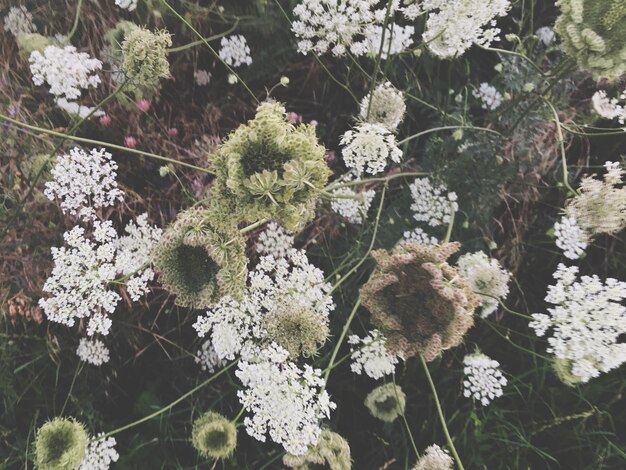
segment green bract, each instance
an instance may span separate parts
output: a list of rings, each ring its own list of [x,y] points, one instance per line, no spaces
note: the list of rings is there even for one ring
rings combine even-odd
[[[578,65],[582,68],[589,71],[597,78],[615,79],[626,72],[626,19],[626,0],[561,0],[557,3],[561,9],[561,14],[557,20],[555,26],[556,31],[561,35],[566,52],[577,60]]]
[[[352,469],[350,448],[346,440],[338,434],[324,428],[321,433],[317,445],[310,448],[306,454],[302,455],[296,455],[286,454],[283,458],[283,464],[288,467],[298,470],[312,470],[322,468],[333,470],[348,470]]]
[[[466,332],[473,324],[473,313],[479,302],[466,281],[457,270],[446,262],[447,258],[459,249],[459,243],[449,243],[442,246],[423,246],[412,243],[397,246],[390,254],[384,250],[375,250],[371,253],[377,263],[377,268],[371,278],[360,290],[362,304],[370,311],[372,322],[387,338],[386,347],[391,353],[401,355],[406,359],[420,353],[428,361],[432,361],[441,351],[458,345]]]
[[[406,404],[406,396],[400,387],[393,383],[387,383],[376,388],[369,393],[365,400],[365,405],[369,410],[372,415],[376,418],[386,422],[393,422],[396,418],[404,413]]]
[[[35,461],[36,468],[43,470],[71,470],[77,468],[83,459],[88,445],[89,439],[87,432],[82,424],[72,419],[60,418],[56,418],[44,424],[37,432],[34,445]]]
[[[126,78],[132,85],[150,89],[158,87],[160,79],[169,77],[169,63],[167,59],[167,48],[171,46],[171,35],[165,31],[152,32],[142,27],[133,28],[123,24],[122,29],[113,34],[124,34],[124,39],[121,46],[122,58],[121,68]]]
[[[221,199],[230,200],[240,221],[255,221],[261,219],[270,219],[279,222],[291,231],[296,231],[314,216],[315,207],[320,192],[326,184],[330,173],[324,158],[326,149],[317,142],[314,127],[309,125],[294,126],[287,121],[285,108],[277,103],[263,103],[258,108],[254,119],[236,129],[220,147],[215,158],[217,177],[215,185],[216,193]]]
[[[237,445],[237,433],[235,425],[225,417],[215,412],[207,412],[194,421],[192,432],[192,444],[201,456],[208,458],[223,458],[231,456]]]
[[[191,209],[180,213],[175,221],[165,232],[155,250],[155,264],[161,272],[160,280],[164,287],[177,296],[176,305],[195,308],[207,307],[226,294],[239,297],[245,287],[247,272],[245,250],[245,241],[236,227],[217,223],[212,212],[202,209]]]

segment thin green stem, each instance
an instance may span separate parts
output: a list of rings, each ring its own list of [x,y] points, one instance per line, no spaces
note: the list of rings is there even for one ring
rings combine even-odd
[[[411,442],[412,447],[416,455],[416,457],[418,460],[420,456],[407,420],[406,417],[406,409],[401,414],[402,419]],[[394,389],[396,396],[396,401],[399,403],[400,399],[397,392],[397,388]],[[397,385],[395,379],[395,375],[393,373],[392,378],[394,385]]]
[[[380,69],[380,65],[382,58],[382,56],[387,28],[388,23],[391,11],[391,7],[393,3],[393,0],[388,0],[384,21],[382,26],[382,30],[380,43],[378,53],[376,57],[374,70],[371,77],[369,89],[369,98],[367,112],[365,118],[366,122],[369,118],[370,112],[372,104],[374,93],[374,89],[376,85],[378,73]]]
[[[564,137],[562,132],[560,120],[558,116],[558,113],[555,108],[549,100],[544,98],[544,102],[549,106],[553,113],[556,127],[557,127],[557,133],[561,154],[562,163],[563,171],[563,183],[573,194],[577,194],[577,191],[570,185],[569,180],[565,146],[564,141]]]
[[[324,190],[325,192],[329,192],[337,189],[354,186],[377,182],[384,182],[386,183],[394,179],[402,177],[425,176],[431,175],[427,172],[400,172],[384,177],[376,177],[363,179],[342,183],[333,182],[326,186]]]
[[[234,366],[237,362],[234,361],[224,368],[206,380],[166,406],[140,419],[118,428],[103,435],[102,439],[124,431],[149,420],[169,410],[199,390],[204,387]]]
[[[451,209],[450,216],[450,220],[443,243],[447,243],[450,242],[451,237],[455,219],[455,211]]]
[[[187,44],[171,48],[167,50],[167,53],[175,53],[183,51],[205,43],[205,42],[212,41],[219,39],[228,35],[234,31],[237,27],[239,23],[239,19],[236,20],[232,27],[225,31],[221,33],[205,38],[200,39]]]
[[[79,22],[80,18],[80,14],[82,6],[83,0],[78,0],[75,17],[72,28],[68,34],[68,41],[70,41],[77,29]]]
[[[446,130],[459,129],[463,129],[478,130],[487,132],[502,136],[502,134],[492,129],[482,127],[468,126],[461,125],[459,126],[445,126],[428,129],[424,131],[419,132],[408,137],[398,142],[397,141],[397,145],[401,145],[409,141],[424,135],[435,132]]]
[[[459,469],[460,470],[464,470],[464,467],[455,447],[448,430],[446,422],[438,396],[438,395],[427,364],[423,356],[420,353],[419,357],[428,381],[434,398],[437,411],[448,445]]]
[[[334,362],[336,358],[341,345],[349,330],[352,321],[357,312],[360,305],[361,300],[359,298],[354,305],[352,310],[345,324],[334,348],[330,359],[329,364],[325,370],[324,380],[325,382],[324,389],[325,389],[331,372],[334,366]]]

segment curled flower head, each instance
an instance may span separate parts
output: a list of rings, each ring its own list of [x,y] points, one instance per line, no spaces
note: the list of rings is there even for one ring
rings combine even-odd
[[[388,383],[374,389],[367,396],[365,400],[365,405],[373,416],[385,422],[393,422],[396,418],[404,413],[406,404],[406,395],[399,386],[393,383]]]
[[[264,320],[265,326],[269,339],[274,341],[288,351],[291,358],[296,358],[302,355],[308,357],[314,355],[317,351],[326,341],[329,335],[328,318],[320,314],[310,307],[299,303],[290,304],[286,301],[285,308],[271,312]]]
[[[134,27],[125,32],[124,39],[121,48],[123,59],[121,65],[122,70],[125,76],[132,84],[150,89],[158,87],[160,79],[169,77],[169,63],[167,59],[167,48],[171,46],[171,35],[165,31],[152,32],[144,28]]]
[[[69,419],[57,417],[43,425],[37,432],[34,445],[35,463],[37,468],[49,470],[60,470],[73,469],[79,466],[84,457],[89,441],[88,435],[83,425],[73,419]]]
[[[375,250],[372,254],[378,265],[372,277],[360,290],[362,304],[370,311],[373,324],[386,336],[388,352],[408,358],[420,353],[430,362],[442,351],[458,345],[466,332],[473,324],[473,312],[479,302],[462,275],[445,260],[460,247],[457,242],[439,246],[422,246],[411,243],[405,243],[394,248],[390,254],[384,250]]]
[[[321,433],[317,444],[309,448],[306,454],[300,455],[286,454],[283,458],[284,465],[295,470],[311,470],[315,468],[327,468],[331,470],[349,470],[352,468],[350,448],[347,441],[340,435],[325,428]]]
[[[235,425],[221,414],[209,411],[194,421],[192,431],[192,442],[193,446],[203,458],[224,458],[232,455],[237,445],[237,431]]]
[[[179,214],[176,220],[165,232],[155,250],[155,264],[161,272],[160,281],[166,289],[177,296],[176,301],[177,305],[195,308],[207,307],[218,300],[224,295],[228,294],[238,297],[244,289],[247,273],[244,241],[236,227],[219,225],[212,221],[212,213],[202,209],[190,209]]]
[[[584,0],[560,0],[558,4],[561,10],[561,14],[555,24],[555,29],[561,36],[566,53],[576,59],[578,64],[581,68],[590,72],[597,78],[616,79],[626,71],[626,30],[623,26],[626,19],[626,6],[623,0],[606,0],[602,1]]]
[[[296,127],[288,122],[285,108],[277,103],[263,103],[258,108],[254,119],[236,129],[221,146],[216,156],[215,165],[217,172],[216,191],[221,198],[231,201],[233,208],[241,220],[273,219],[294,232],[312,218],[320,190],[325,186],[330,173],[324,158],[325,148],[317,143],[314,127],[304,124]]]

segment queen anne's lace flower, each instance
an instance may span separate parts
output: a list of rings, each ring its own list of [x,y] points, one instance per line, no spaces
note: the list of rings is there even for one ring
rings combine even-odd
[[[453,192],[447,193],[447,188],[442,184],[437,184],[426,178],[417,178],[410,186],[411,195],[413,199],[413,203],[411,209],[416,220],[422,222],[426,222],[433,227],[450,223],[452,214],[458,210],[457,195]]]
[[[252,59],[250,55],[250,49],[244,36],[240,35],[232,35],[227,37],[223,37],[220,43],[221,47],[219,53],[220,58],[227,64],[233,67],[238,67],[242,65],[249,65],[252,63]]]
[[[580,181],[579,194],[569,200],[565,210],[567,215],[575,218],[578,224],[587,234],[592,235],[602,233],[614,234],[626,227],[626,186],[623,186],[623,179],[624,171],[619,162],[606,162],[605,166],[607,171],[603,180],[597,179],[592,176],[586,176]]]
[[[119,453],[115,450],[116,440],[112,437],[108,437],[104,438],[102,433],[91,440],[86,450],[84,458],[77,470],[108,470],[111,464],[115,462],[119,459]]]
[[[620,94],[619,98],[608,98],[606,91],[602,90],[596,91],[592,97],[592,104],[595,111],[599,116],[610,120],[617,119],[620,124],[625,124],[626,120],[626,107],[619,103],[626,100],[626,89]]]
[[[508,284],[512,274],[503,269],[500,264],[496,259],[490,258],[483,252],[476,252],[474,253],[468,253],[460,257],[457,264],[460,272],[464,275],[473,291],[477,294],[481,302],[481,316],[485,318],[495,311],[499,304],[499,300],[505,299],[508,294],[509,290]]]
[[[309,343],[310,337],[297,337],[306,333],[308,329],[296,328],[287,339],[283,334],[272,335],[271,332],[278,333],[275,323],[281,316],[292,312],[297,319],[301,311],[306,309],[308,319],[317,321],[318,331],[327,330],[328,316],[335,306],[329,294],[331,286],[324,282],[324,273],[311,265],[303,252],[291,249],[284,258],[277,259],[271,256],[262,257],[255,270],[249,273],[249,286],[242,299],[238,301],[229,296],[225,297],[204,316],[199,317],[194,326],[200,337],[210,334],[217,355],[222,359],[234,359],[244,346],[271,339],[278,340],[285,339],[284,347],[289,349],[296,341],[302,345]]]
[[[76,353],[81,361],[97,366],[99,366],[110,361],[110,353],[108,348],[101,340],[96,339],[81,338]]]
[[[206,340],[202,345],[200,350],[196,353],[195,362],[200,365],[202,370],[209,373],[213,373],[224,365],[224,361],[221,360],[217,354],[214,348],[211,340]]]
[[[554,41],[556,37],[554,30],[550,27],[545,26],[539,28],[535,31],[535,35],[541,42],[545,46],[551,46]]]
[[[504,377],[499,369],[500,363],[481,353],[477,353],[465,356],[463,361],[465,378],[463,382],[464,394],[465,397],[472,397],[480,401],[483,406],[487,406],[493,399],[502,396],[503,392],[502,387],[507,385],[507,379]]]
[[[373,94],[369,94],[360,102],[360,117],[367,122],[381,124],[391,131],[395,131],[401,122],[406,111],[406,107],[403,94],[398,90],[389,82],[384,82],[374,89]]]
[[[340,142],[343,147],[342,153],[345,165],[349,168],[354,169],[357,175],[361,175],[364,172],[374,175],[382,172],[388,164],[390,160],[398,164],[402,157],[402,152],[397,146],[395,137],[388,129],[381,125],[370,123],[363,123],[356,126],[354,130],[347,131],[342,137]]]
[[[502,103],[502,96],[498,90],[493,86],[486,83],[481,83],[478,90],[475,90],[472,92],[473,96],[480,99],[482,103],[482,108],[489,110],[494,110],[498,108]]]
[[[284,349],[274,343],[263,349],[252,348],[244,352],[235,373],[245,387],[237,393],[243,407],[253,415],[244,418],[244,424],[249,435],[265,443],[267,433],[275,443],[282,444],[286,451],[295,455],[305,454],[310,446],[316,445],[321,434],[320,421],[325,418],[329,418],[330,412],[336,405],[331,401],[327,392],[322,390],[324,383],[320,370],[305,365],[301,369],[294,363],[288,361],[289,353]]]
[[[115,4],[121,8],[129,11],[133,11],[137,8],[138,0],[115,0]]]
[[[368,27],[365,31],[365,40],[353,43],[351,47],[351,52],[357,56],[365,54],[376,56],[380,53],[382,59],[386,59],[391,55],[399,54],[408,48],[413,44],[412,36],[415,30],[413,26],[403,26],[395,24],[393,25],[388,25],[385,34],[384,42],[381,51],[382,32],[384,27],[377,25]]]
[[[447,451],[443,450],[438,445],[434,444],[424,450],[424,452],[418,460],[412,470],[453,470],[454,461]]]
[[[374,11],[373,7],[379,2],[375,0],[304,0],[293,9],[294,19],[292,26],[292,30],[298,38],[298,51],[303,54],[307,54],[312,51],[318,54],[323,54],[330,50],[335,56],[343,56],[355,42],[355,38],[364,35],[368,27],[377,24],[382,24],[385,14],[385,10]],[[353,53],[360,55],[367,52],[362,43],[358,43]]]
[[[556,240],[555,241],[557,246],[564,252],[564,256],[570,259],[578,259],[584,252],[588,244],[588,236],[578,225],[575,219],[576,218],[564,216],[561,220],[555,223],[554,228]]]
[[[49,293],[51,297],[39,300],[39,305],[43,308],[48,320],[73,327],[76,319],[87,318],[87,334],[90,336],[96,333],[107,335],[111,325],[111,321],[107,314],[112,313],[120,299],[120,295],[108,288],[108,284],[115,278],[116,272],[114,263],[115,249],[114,241],[116,234],[110,221],[102,222],[94,221],[93,241],[85,236],[84,228],[77,226],[63,235],[68,247],[52,248],[52,254],[55,265],[50,276],[44,284],[43,291]]]
[[[596,276],[583,276],[577,281],[578,268],[560,264],[553,276],[557,283],[549,287],[545,300],[554,306],[548,309],[549,314],[532,314],[534,319],[529,325],[538,336],[544,336],[549,328],[552,334],[548,339],[549,347],[547,351],[554,354],[557,359],[569,362],[571,373],[583,382],[616,368],[626,361],[626,343],[619,342],[619,336],[626,334],[626,308],[622,303],[626,298],[626,283],[609,277],[604,283]]]
[[[257,240],[256,247],[257,252],[262,255],[270,255],[276,258],[283,258],[293,246],[294,242],[294,236],[289,232],[284,229],[275,222],[270,222],[265,229],[259,236]]]
[[[117,163],[111,159],[111,154],[102,149],[93,149],[88,153],[75,146],[69,153],[58,157],[56,165],[51,171],[52,180],[46,183],[44,193],[49,200],[60,199],[60,205],[64,213],[76,215],[85,220],[94,219],[96,215],[95,209],[113,205],[115,201],[122,199],[123,195],[122,191],[118,189],[116,179]]]
[[[399,243],[414,243],[419,245],[432,246],[437,245],[440,241],[435,237],[431,236],[422,229],[418,227],[410,231],[405,231],[403,234],[403,238]]]
[[[480,2],[472,0],[426,0],[421,3],[422,11],[429,13],[423,38],[432,53],[442,58],[451,58],[460,56],[474,44],[488,47],[492,41],[497,40],[500,29],[495,27],[495,18],[505,16],[510,6],[509,0],[487,0]]]
[[[351,356],[352,362],[351,367],[351,371],[359,375],[363,373],[374,379],[379,379],[386,375],[392,374],[398,361],[398,356],[390,353],[385,347],[386,339],[382,333],[375,329],[369,332],[366,337],[360,338],[356,335],[352,335],[348,337],[348,343],[351,344]]]
[[[49,93],[59,97],[64,97],[68,100],[73,100],[79,98],[83,89],[96,88],[101,80],[95,72],[102,69],[102,63],[97,59],[93,59],[86,53],[77,52],[76,48],[72,46],[59,47],[51,45],[44,49],[43,53],[34,50],[29,57],[30,67],[33,83],[38,86],[47,83],[50,87]]]
[[[353,189],[358,186],[346,187],[331,190],[331,194],[334,196],[330,203],[332,210],[345,218],[352,224],[361,224],[366,217],[376,193],[375,190],[362,190],[358,192]],[[351,172],[339,178],[336,182],[339,183],[354,181],[360,179]]]
[[[11,7],[4,19],[4,30],[9,32],[16,36],[17,36],[21,33],[34,33],[37,31],[37,27],[32,23],[32,15],[23,4],[19,6]]]

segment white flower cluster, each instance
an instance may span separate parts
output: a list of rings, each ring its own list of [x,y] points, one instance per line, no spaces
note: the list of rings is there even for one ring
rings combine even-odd
[[[540,41],[544,46],[549,46],[556,40],[556,35],[554,31],[551,27],[546,26],[538,28],[535,32],[535,35]]]
[[[85,106],[73,101],[69,101],[65,98],[61,97],[56,100],[56,105],[60,108],[67,112],[68,114],[77,116],[81,118],[85,118],[91,114],[92,116],[96,117],[103,116],[105,113],[101,110],[97,110],[93,107]]]
[[[333,211],[347,219],[350,224],[362,224],[366,217],[376,193],[374,190],[362,190],[358,192],[350,187],[343,187],[331,190],[331,194],[334,196],[330,204]],[[359,179],[351,172],[338,178],[337,182],[340,183],[355,181]]]
[[[37,31],[36,25],[34,25],[32,15],[23,4],[19,6],[11,7],[4,19],[4,30],[9,32],[15,36],[17,36],[21,33],[33,33]]]
[[[420,245],[429,246],[433,246],[438,244],[439,240],[435,237],[431,236],[422,229],[417,227],[410,231],[405,231],[403,234],[403,238],[399,243],[415,243]]]
[[[44,284],[43,291],[52,295],[48,299],[39,299],[39,303],[49,320],[69,326],[73,326],[76,319],[88,318],[87,333],[90,337],[96,333],[107,335],[111,325],[111,319],[105,314],[113,312],[121,297],[116,292],[109,290],[108,285],[116,276],[114,261],[115,253],[114,241],[117,235],[110,221],[94,221],[93,241],[86,237],[84,228],[77,226],[63,235],[68,247],[51,248],[54,266],[50,276]]]
[[[214,373],[218,369],[222,367],[226,363],[220,359],[216,352],[214,348],[211,340],[206,340],[202,345],[200,350],[196,353],[195,362],[200,365],[202,370],[210,373]]]
[[[604,233],[612,234],[620,231],[626,227],[626,187],[623,180],[624,170],[619,162],[605,162],[606,171],[603,179],[598,179],[591,176],[584,177],[581,181],[577,195],[569,200],[565,209],[567,215],[575,218],[578,224],[590,237],[595,234]]]
[[[508,284],[511,277],[511,273],[502,268],[500,264],[496,259],[490,258],[483,252],[476,252],[474,253],[468,253],[460,257],[457,264],[460,271],[467,280],[472,290],[476,292],[481,302],[481,315],[484,319],[497,310],[499,304],[499,300],[505,299],[508,294],[509,290]]]
[[[502,396],[503,392],[502,387],[506,386],[507,380],[499,369],[500,363],[481,353],[477,353],[465,356],[463,361],[465,378],[463,382],[464,394],[465,397],[472,397],[480,401],[483,406],[487,406],[491,401],[498,397]]]
[[[56,198],[60,199],[60,206],[64,213],[74,215],[85,220],[93,220],[96,216],[95,209],[113,205],[115,201],[123,199],[123,192],[117,188],[116,175],[117,163],[111,159],[111,154],[102,149],[93,149],[88,153],[75,146],[69,153],[58,157],[57,162],[51,171],[52,181],[46,182],[44,193],[48,199],[52,200]]]
[[[237,392],[242,406],[253,415],[243,419],[248,433],[260,441],[264,442],[268,433],[274,442],[282,444],[288,453],[296,455],[306,454],[309,446],[317,444],[321,432],[320,421],[330,416],[330,410],[336,406],[330,399],[328,393],[323,389],[324,383],[320,370],[304,365],[302,369],[288,359],[289,353],[274,343],[263,349],[252,348],[244,352],[235,373],[246,388]]]
[[[583,276],[577,282],[578,268],[560,264],[553,276],[557,283],[549,287],[545,301],[555,306],[548,309],[549,314],[532,314],[534,319],[529,325],[538,336],[544,336],[549,328],[553,331],[548,339],[549,346],[548,351],[558,358],[571,364],[571,373],[583,382],[616,368],[626,361],[626,343],[618,342],[619,336],[626,334],[626,308],[622,303],[626,298],[626,283],[609,277],[604,283],[596,276]]]
[[[478,90],[474,90],[472,93],[474,97],[478,98],[482,101],[481,108],[489,110],[494,110],[501,106],[502,102],[502,96],[500,92],[493,86],[486,83],[481,83]]]
[[[403,119],[406,109],[403,93],[398,90],[389,82],[385,82],[376,87],[372,93],[363,98],[360,104],[360,117],[367,122],[380,124],[391,131],[395,131]]]
[[[268,335],[263,326],[264,318],[276,312],[299,305],[307,308],[327,322],[329,313],[335,308],[330,293],[331,285],[324,282],[324,275],[322,271],[310,264],[304,252],[292,249],[287,252],[285,257],[277,259],[272,256],[263,256],[254,271],[249,273],[249,286],[242,300],[238,301],[229,296],[224,297],[193,325],[201,338],[210,333],[214,348],[221,359],[234,359],[244,346],[265,341]]]
[[[579,258],[584,252],[589,242],[589,238],[586,232],[580,228],[574,217],[565,216],[554,224],[554,228],[556,240],[555,241],[557,246],[562,250],[565,257],[574,260]]]
[[[293,248],[294,240],[294,236],[275,222],[270,222],[265,229],[259,236],[257,240],[256,247],[257,253],[264,255],[270,255],[276,258],[281,258],[285,257],[289,250]]]
[[[59,47],[52,45],[45,47],[43,54],[34,50],[29,57],[30,67],[33,83],[38,86],[47,83],[50,87],[49,92],[58,97],[64,97],[68,100],[78,99],[81,95],[81,89],[96,88],[101,80],[95,72],[102,69],[102,63],[97,59],[93,59],[86,53],[77,52],[76,48],[72,46]]]
[[[250,55],[250,49],[244,36],[240,35],[232,35],[227,37],[223,37],[220,43],[221,47],[219,51],[219,57],[227,64],[233,67],[238,67],[242,65],[249,65],[252,63],[252,59]]]
[[[198,86],[207,86],[210,82],[211,76],[210,72],[207,71],[203,69],[199,69],[194,72],[194,77],[195,81]]]
[[[108,437],[104,438],[102,434],[100,434],[90,441],[85,453],[85,456],[77,470],[108,470],[111,464],[115,462],[119,459],[119,453],[115,450],[116,440],[112,437]]]
[[[128,280],[126,286],[131,299],[136,301],[148,291],[148,283],[154,279],[154,272],[149,266],[154,248],[162,236],[162,229],[155,226],[150,226],[147,219],[147,213],[143,213],[137,217],[136,221],[130,221],[125,228],[126,235],[120,236],[115,243],[117,252],[115,266],[118,273],[125,275],[132,275]]]
[[[423,38],[431,52],[440,58],[453,58],[461,55],[474,44],[488,46],[497,39],[501,29],[495,27],[495,18],[505,16],[510,7],[510,0],[486,0],[482,1],[470,0],[424,0],[421,4],[422,11],[429,13]]]
[[[367,27],[364,33],[365,39],[359,42],[353,43],[350,50],[354,55],[358,56],[366,54],[377,56],[380,50],[382,60],[386,59],[391,55],[399,54],[411,46],[414,43],[412,37],[415,31],[414,26],[402,26],[397,24],[387,25],[382,50],[381,46],[383,27],[378,25]]]
[[[345,165],[349,168],[354,169],[359,176],[364,172],[374,175],[383,172],[390,160],[398,164],[402,157],[402,152],[397,146],[395,136],[385,127],[379,124],[369,123],[362,123],[356,126],[355,130],[349,130],[343,135],[340,142],[343,146],[342,153]]]
[[[343,56],[353,43],[356,36],[363,35],[368,26],[376,23],[378,16],[371,10],[378,0],[304,0],[293,9],[294,20],[292,24],[292,30],[298,38],[298,51],[305,55],[312,51],[318,54],[323,54],[330,50],[336,56]]]
[[[413,203],[410,207],[416,220],[422,222],[426,222],[433,227],[450,223],[452,214],[458,210],[457,196],[455,192],[447,192],[445,185],[432,182],[428,177],[417,178],[410,186]]]
[[[138,0],[115,0],[115,4],[121,8],[129,11],[133,11],[137,8]]]
[[[626,121],[626,107],[619,103],[626,100],[626,89],[620,94],[619,98],[608,98],[606,91],[602,90],[596,91],[592,97],[592,104],[595,111],[599,116],[610,120],[617,119],[620,124],[624,125]]]
[[[81,361],[97,366],[99,366],[110,361],[110,352],[107,346],[102,341],[95,339],[81,338],[76,353]]]
[[[347,343],[351,344],[351,358],[352,360],[351,369],[353,373],[361,375],[363,372],[370,377],[374,379],[379,379],[386,375],[392,374],[398,361],[398,356],[389,353],[385,347],[386,339],[382,333],[376,329],[369,332],[365,338],[360,338],[356,335],[350,335]]]
[[[434,444],[425,449],[423,453],[412,470],[453,470],[454,461],[447,451],[443,450],[438,445]]]

